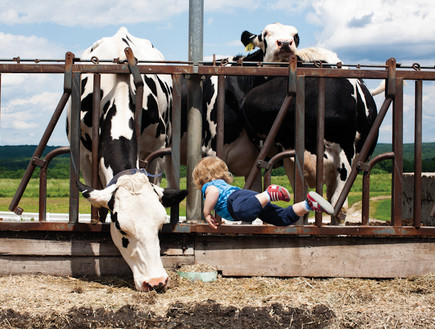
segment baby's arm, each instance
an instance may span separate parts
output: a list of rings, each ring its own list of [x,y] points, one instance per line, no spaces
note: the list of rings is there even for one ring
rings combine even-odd
[[[218,200],[219,196],[219,191],[217,187],[213,186],[208,186],[205,192],[205,197],[203,213],[206,220],[209,225],[215,229],[217,229],[217,226],[220,225],[221,221],[212,216],[212,211]]]

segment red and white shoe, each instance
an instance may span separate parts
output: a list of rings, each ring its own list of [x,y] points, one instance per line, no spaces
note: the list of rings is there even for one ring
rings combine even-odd
[[[312,191],[307,194],[307,200],[306,200],[309,206],[313,211],[320,212],[324,212],[329,214],[332,215],[334,214],[334,209],[330,203],[320,195],[317,193],[313,191]]]
[[[267,191],[270,196],[271,201],[282,201],[289,202],[290,200],[290,195],[287,189],[284,187],[277,185],[269,185],[266,191]]]

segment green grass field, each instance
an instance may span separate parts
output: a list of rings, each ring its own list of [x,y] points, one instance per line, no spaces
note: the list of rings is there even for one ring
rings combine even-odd
[[[65,179],[49,179],[47,185],[47,212],[56,213],[68,213],[69,201],[68,202],[69,190],[69,180]],[[26,212],[38,212],[39,179],[32,179],[29,183],[19,205]],[[12,198],[20,182],[20,179],[0,179],[0,211],[7,211]],[[371,197],[375,197],[385,195],[390,195],[391,191],[391,174],[378,174],[371,177]],[[373,201],[370,208],[371,214],[380,219],[389,221],[391,212],[390,207],[391,203],[389,198],[384,200]],[[355,203],[361,201],[362,183],[362,176],[359,175],[349,195],[349,207]],[[292,194],[292,190],[286,176],[272,176],[272,183],[285,186]],[[82,196],[80,199],[80,213],[90,213],[90,205]],[[244,186],[244,179],[241,177],[235,177],[233,184],[240,187]],[[184,200],[180,205],[180,215],[184,216],[186,212],[186,204]],[[186,184],[186,179],[182,178],[180,184],[181,188],[185,188]],[[277,202],[277,204],[284,207],[289,203],[281,202]],[[166,187],[166,180],[163,178],[162,187]]]

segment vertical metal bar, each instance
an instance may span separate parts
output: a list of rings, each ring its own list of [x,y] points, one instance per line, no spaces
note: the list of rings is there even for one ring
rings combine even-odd
[[[193,65],[198,65],[203,59],[203,20],[204,4],[204,0],[189,0],[189,52],[188,56],[189,60],[193,62]]]
[[[316,152],[317,156],[316,163],[316,190],[321,196],[323,193],[323,173],[324,169],[323,165],[324,143],[325,117],[325,78],[318,78],[318,104],[317,127],[317,148]],[[322,226],[322,213],[316,211],[315,216],[315,222],[316,226]]]
[[[99,132],[100,110],[100,97],[101,74],[97,73],[93,75],[93,94],[92,117],[92,188],[99,188]],[[91,206],[91,219],[98,219],[98,208]]]
[[[362,225],[368,225],[369,219],[369,211],[370,191],[370,172],[368,171],[369,172],[364,172],[363,176],[362,197]]]
[[[48,165],[47,163],[40,169],[39,186],[39,221],[46,221],[46,217],[47,195],[47,171]]]
[[[2,120],[1,113],[2,113],[1,108],[1,92],[2,88],[1,79],[2,75],[1,77],[1,72],[0,75],[0,129],[1,127]],[[0,144],[1,142],[1,134],[0,136]]]
[[[297,86],[296,99],[295,124],[295,186],[294,197],[295,203],[301,201],[305,199],[304,192],[305,194],[304,173],[304,162],[305,140],[305,76],[298,76],[296,82]]]
[[[182,92],[181,75],[173,75],[173,96],[172,119],[172,136],[171,149],[170,164],[171,168],[170,170],[170,174],[168,178],[168,187],[175,188],[180,188],[180,149],[181,127],[181,102]],[[170,224],[175,224],[179,222],[179,205],[177,204],[171,208]]]
[[[202,92],[201,77],[197,75],[193,75],[188,81],[188,92],[187,103],[188,111],[187,134],[187,187],[188,191],[186,211],[186,216],[188,221],[197,220],[201,219],[201,195],[200,191],[196,189],[193,183],[192,174],[194,168],[201,158],[202,126]],[[203,14],[204,4],[203,0],[189,0],[189,61],[193,61],[194,68],[193,72],[198,73],[198,66],[203,57]]]
[[[392,150],[395,155],[393,162],[392,183],[391,224],[396,227],[401,226],[402,218],[402,188],[403,166],[403,79],[399,78],[396,78],[395,95],[393,106],[394,106],[393,115],[393,137]]]
[[[70,191],[69,214],[69,223],[77,223],[79,216],[79,193],[77,185],[77,182],[79,178],[80,162],[80,122],[81,100],[81,78],[79,72],[73,72],[72,77],[71,106],[71,115],[70,119],[71,123],[70,134]]]
[[[137,147],[137,155],[139,159],[140,146],[141,130],[141,123],[142,113],[143,101],[144,85],[142,84],[138,84],[140,85],[136,85],[136,94],[134,119],[135,123],[135,131]]]
[[[225,76],[219,74],[218,79],[218,85],[217,108],[217,129],[216,152],[217,156],[223,159],[224,132],[224,120],[225,98]]]
[[[419,228],[421,224],[421,205],[422,197],[421,184],[422,180],[421,176],[422,172],[422,80],[416,80],[415,83],[415,115],[414,148],[415,146],[414,153],[414,221],[413,223],[414,227]]]

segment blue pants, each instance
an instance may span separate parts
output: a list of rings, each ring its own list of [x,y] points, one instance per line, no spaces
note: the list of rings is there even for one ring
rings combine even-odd
[[[292,206],[285,208],[280,207],[274,204],[269,203],[263,208],[260,203],[260,202],[255,196],[257,192],[250,190],[242,189],[234,192],[230,195],[227,201],[227,206],[230,214],[234,219],[236,221],[246,221],[253,222],[257,217],[267,223],[279,226],[287,226],[292,224],[300,218],[295,213]]]

